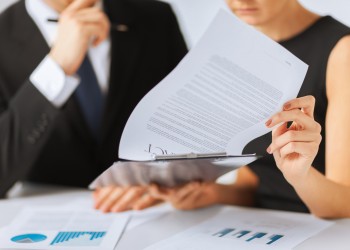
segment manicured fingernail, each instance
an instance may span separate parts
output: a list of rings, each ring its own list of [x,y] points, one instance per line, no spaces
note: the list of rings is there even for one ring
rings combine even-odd
[[[288,104],[288,103],[284,105],[284,110],[287,110],[291,108],[291,104]]]
[[[272,123],[272,120],[270,118],[265,124],[267,127]]]
[[[271,154],[271,146],[269,146],[266,151],[267,151],[267,153]]]

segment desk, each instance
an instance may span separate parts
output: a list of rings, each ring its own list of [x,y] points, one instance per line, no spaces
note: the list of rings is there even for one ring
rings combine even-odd
[[[137,227],[125,233],[115,250],[137,250],[142,249],[147,246],[197,224],[214,215],[220,210],[219,206],[200,210],[187,212],[181,211],[172,212],[153,221],[148,222]],[[91,193],[83,189],[73,189],[57,187],[31,185],[25,184],[25,186],[14,194],[12,198],[0,201],[0,227],[7,225],[24,206],[35,205],[62,205],[80,198],[89,197]],[[323,250],[350,250],[350,219],[344,219],[342,220],[337,220],[334,226],[331,227],[304,242],[295,248],[297,250],[308,250],[312,249]]]

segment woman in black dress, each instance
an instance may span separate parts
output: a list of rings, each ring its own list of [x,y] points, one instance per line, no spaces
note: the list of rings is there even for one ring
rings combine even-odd
[[[171,189],[151,187],[151,192],[142,191],[142,197],[148,196],[149,203],[143,203],[141,208],[153,203],[157,199],[169,201],[177,208],[188,210],[216,204],[227,204],[249,206],[301,212],[310,212],[320,217],[329,218],[350,217],[350,155],[348,151],[350,147],[350,92],[350,29],[329,16],[322,17],[306,9],[296,0],[227,0],[227,3],[235,15],[282,45],[309,65],[309,70],[297,99],[292,100],[285,104],[281,112],[275,115],[265,124],[269,128],[281,123],[272,133],[261,137],[247,145],[244,152],[266,153],[265,157],[237,171],[237,179],[233,185],[223,185],[215,183],[190,183],[182,187]],[[96,194],[97,207],[107,211],[114,207],[120,208],[121,198],[114,193],[122,193],[120,188],[111,188]],[[134,208],[140,194],[130,196],[130,202],[125,202],[125,195],[122,201],[123,209]],[[287,122],[293,122],[291,126],[287,128]],[[267,152],[260,152],[263,147]],[[149,193],[154,196],[150,198]]]

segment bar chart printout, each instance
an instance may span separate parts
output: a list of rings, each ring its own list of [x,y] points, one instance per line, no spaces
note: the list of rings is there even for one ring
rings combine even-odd
[[[234,239],[238,239],[242,238],[247,242],[251,242],[254,240],[260,239],[264,239],[265,240],[265,244],[270,245],[279,242],[277,241],[284,237],[284,235],[274,234],[269,235],[268,233],[262,232],[253,232],[249,230],[238,230],[229,228],[225,228],[213,234],[214,237],[225,237]],[[249,236],[247,237],[244,236]]]
[[[59,232],[57,236],[55,238],[51,243],[50,245],[55,246],[99,246],[102,242],[103,238],[106,234],[106,232]]]
[[[240,249],[251,250],[255,249],[264,250],[278,250],[291,249],[309,238],[325,229],[333,224],[332,222],[321,220],[306,214],[245,208],[231,207],[224,207],[218,214],[204,222],[162,241],[148,247],[146,250],[205,250],[216,249],[225,250]]]
[[[52,249],[61,250],[112,250],[114,249],[130,218],[130,214],[103,214],[91,208],[82,209],[70,206],[60,208],[52,207],[29,207],[23,210],[7,228],[1,231],[0,238],[0,249],[43,249],[48,250]]]

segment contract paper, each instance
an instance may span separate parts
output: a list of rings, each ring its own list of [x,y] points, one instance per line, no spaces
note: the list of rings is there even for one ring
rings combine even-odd
[[[43,208],[30,207],[22,211],[11,224],[4,230],[0,236],[0,249],[54,249],[67,250],[71,249],[88,250],[113,250],[122,234],[128,222],[130,216],[125,214],[124,215],[112,214],[103,214],[97,211],[90,209],[71,209],[66,207],[58,208],[47,207]]]
[[[171,237],[146,248],[146,250],[210,250],[214,249],[227,250],[237,249],[252,250],[281,250],[292,249],[302,242],[334,224],[333,222],[322,220],[307,214],[251,209],[243,208],[225,208],[222,212],[202,223]]]
[[[211,181],[228,172],[254,161],[258,157],[238,157],[248,142],[272,130],[265,127],[266,120],[280,110],[285,102],[296,97],[304,80],[308,66],[280,45],[241,21],[232,14],[221,9],[200,41],[170,74],[146,95],[135,108],[126,125],[119,146],[119,158],[134,161],[132,162],[118,162],[92,183],[91,188],[113,184],[120,185],[141,185],[153,182],[169,186],[178,185],[193,180]],[[169,162],[151,162],[154,155],[192,154],[224,152],[236,156],[229,159],[168,161]]]
[[[122,136],[119,148],[119,158],[133,160],[150,160],[153,154],[161,155],[166,154],[225,152],[230,155],[239,155],[248,142],[270,131],[265,127],[265,123],[269,117],[280,110],[285,102],[296,97],[304,80],[308,66],[280,45],[241,21],[231,13],[221,9],[200,41],[171,73],[145,96],[137,106],[128,120]]]

